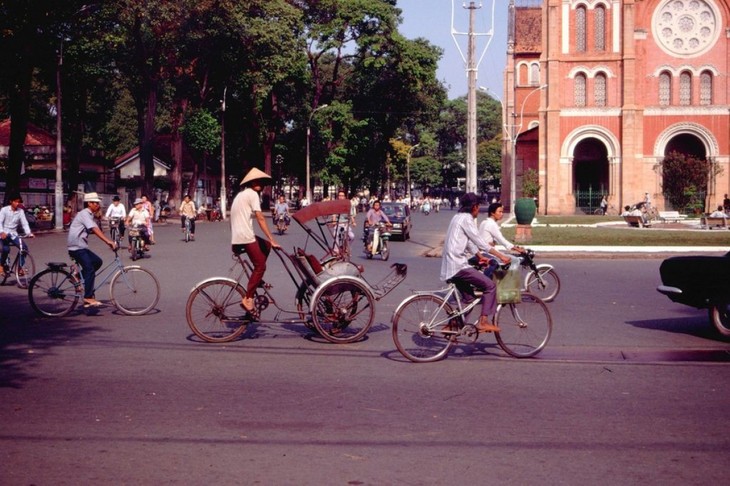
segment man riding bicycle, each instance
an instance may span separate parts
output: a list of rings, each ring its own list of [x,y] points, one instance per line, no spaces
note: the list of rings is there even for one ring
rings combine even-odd
[[[289,211],[289,207],[283,195],[280,195],[274,209],[275,213],[276,220],[278,223],[279,218],[283,216],[286,226],[289,226],[290,222]]]
[[[103,260],[88,248],[88,234],[93,233],[106,243],[113,251],[116,247],[116,243],[106,237],[96,223],[94,214],[99,211],[101,200],[96,192],[84,194],[84,202],[87,207],[78,213],[70,225],[67,240],[68,254],[80,265],[84,283],[84,307],[95,307],[103,305],[94,295],[95,281],[95,273],[103,264]]]
[[[33,237],[27,220],[25,216],[25,211],[19,206],[23,203],[20,194],[12,194],[9,198],[9,204],[0,210],[0,240],[2,247],[0,254],[0,275],[3,275],[8,264],[7,260],[10,250],[10,243],[19,246],[18,228],[22,227],[24,234],[28,237]],[[21,252],[18,271],[18,275],[22,276],[24,271],[25,257]],[[23,241],[21,251],[29,249]]]
[[[181,215],[181,226],[183,233],[185,230],[185,218],[189,219],[190,225],[190,235],[192,240],[196,239],[195,238],[195,221],[197,213],[194,202],[191,199],[190,195],[185,194],[183,201],[180,206],[179,211]]]
[[[120,197],[116,194],[112,199],[112,205],[109,206],[105,214],[106,219],[110,221],[117,220],[118,222],[118,229],[120,238],[124,237],[125,227],[124,222],[126,218],[126,209],[124,205],[120,201]]]
[[[500,332],[499,328],[490,317],[496,313],[496,285],[491,279],[469,264],[469,259],[473,254],[472,250],[475,245],[478,250],[477,255],[480,261],[488,259],[482,254],[491,253],[493,249],[479,234],[476,222],[479,211],[479,200],[475,193],[467,193],[461,200],[461,206],[458,213],[451,219],[445,238],[442,252],[441,281],[451,280],[464,295],[473,295],[472,288],[483,292],[481,299],[482,307],[480,318],[476,327],[481,332]],[[509,258],[503,255],[502,261],[509,264]]]

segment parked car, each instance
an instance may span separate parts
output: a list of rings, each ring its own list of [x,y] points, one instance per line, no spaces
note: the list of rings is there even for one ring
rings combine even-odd
[[[407,203],[391,202],[382,202],[382,209],[390,221],[393,225],[390,231],[391,235],[400,237],[404,241],[410,238],[410,233],[412,228],[411,215],[411,210]]]
[[[730,252],[722,256],[678,256],[665,259],[660,266],[660,274],[663,285],[659,286],[657,290],[668,297],[671,301],[702,309],[708,309],[710,320],[720,334],[726,337],[730,337]]]

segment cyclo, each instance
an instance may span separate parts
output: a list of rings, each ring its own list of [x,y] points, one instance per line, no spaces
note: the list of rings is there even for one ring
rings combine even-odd
[[[350,200],[334,200],[311,204],[293,214],[292,218],[305,230],[306,238],[303,248],[294,248],[292,254],[280,249],[273,249],[296,288],[293,307],[285,307],[272,296],[272,285],[262,282],[256,292],[255,303],[259,316],[272,305],[277,311],[272,320],[253,319],[240,305],[245,292],[245,281],[251,276],[252,266],[244,254],[232,254],[233,264],[227,277],[212,277],[197,283],[191,291],[186,304],[186,319],[193,333],[206,342],[229,342],[241,336],[252,322],[263,324],[285,324],[300,323],[318,332],[321,337],[332,343],[349,343],[362,339],[369,330],[375,316],[375,302],[384,297],[406,278],[407,265],[393,263],[391,272],[375,285],[370,285],[362,275],[363,269],[348,261],[334,239],[328,226],[333,214],[349,214]],[[309,243],[325,253],[319,259],[307,250]]]

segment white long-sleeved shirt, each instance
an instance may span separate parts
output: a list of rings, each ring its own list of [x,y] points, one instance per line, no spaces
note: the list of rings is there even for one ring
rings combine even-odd
[[[120,203],[116,205],[112,203],[108,208],[105,214],[106,218],[118,218],[125,219],[127,215],[126,210],[124,205]]]
[[[31,233],[29,225],[25,216],[25,211],[19,208],[13,212],[12,206],[8,205],[0,209],[0,233],[5,233],[14,237],[18,235],[18,228],[21,227],[26,235]]]
[[[510,250],[515,246],[501,234],[501,230],[497,222],[492,217],[487,217],[479,226],[479,233],[486,242],[493,245],[498,244],[504,246],[506,250]]]
[[[452,219],[447,230],[442,251],[442,262],[440,278],[445,281],[452,277],[462,269],[470,267],[468,260],[474,253],[473,246],[475,246],[481,251],[487,253],[489,250],[489,245],[479,234],[475,218],[469,213],[457,213]]]

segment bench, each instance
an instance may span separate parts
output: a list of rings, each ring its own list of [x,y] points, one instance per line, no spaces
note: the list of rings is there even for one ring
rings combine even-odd
[[[678,222],[683,220],[687,218],[687,215],[681,214],[677,211],[659,211],[659,219],[663,222]]]
[[[711,229],[715,227],[726,229],[728,228],[727,217],[717,217],[703,216],[701,219],[701,226],[707,229]]]
[[[648,227],[651,225],[643,222],[643,220],[642,216],[636,216],[626,215],[628,216],[623,216],[624,221],[630,226],[635,227]]]

